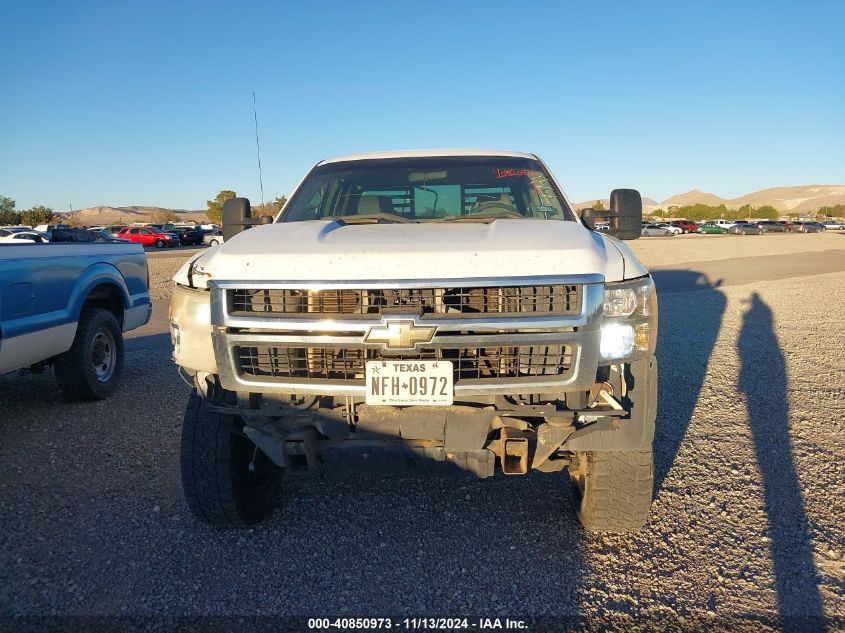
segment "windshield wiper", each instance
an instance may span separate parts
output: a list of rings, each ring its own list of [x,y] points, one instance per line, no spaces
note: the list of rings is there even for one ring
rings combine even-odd
[[[414,221],[405,217],[396,214],[386,213],[375,213],[369,214],[329,217],[323,218],[334,221],[341,222],[348,225],[361,224],[394,223],[413,223]]]
[[[471,214],[444,218],[438,221],[447,222],[476,222],[489,223],[499,219],[533,219],[514,211],[501,211],[497,212]]]

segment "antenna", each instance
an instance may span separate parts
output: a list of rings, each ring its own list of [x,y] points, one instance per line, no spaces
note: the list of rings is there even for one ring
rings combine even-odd
[[[262,207],[264,204],[264,195],[262,173],[261,167],[260,150],[258,128],[256,103],[255,91],[252,92],[253,100],[253,107],[255,130],[255,134],[257,153],[257,158],[259,179]]]

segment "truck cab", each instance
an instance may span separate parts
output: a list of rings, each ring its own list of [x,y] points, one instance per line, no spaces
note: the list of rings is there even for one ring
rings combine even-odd
[[[652,449],[655,422],[657,305],[652,277],[622,240],[639,237],[643,206],[638,192],[626,188],[612,191],[609,212],[586,210],[577,216],[550,171],[536,155],[504,151],[443,150],[359,155],[319,162],[307,175],[276,218],[253,218],[247,199],[228,200],[223,211],[224,245],[191,258],[176,275],[170,314],[175,363],[195,382],[183,425],[182,467],[185,496],[196,517],[213,524],[251,525],[273,511],[279,483],[286,468],[321,468],[338,453],[430,461],[480,476],[568,472],[581,522],[592,531],[638,530],[645,523],[651,501]],[[608,221],[607,232],[593,230],[598,216]]]

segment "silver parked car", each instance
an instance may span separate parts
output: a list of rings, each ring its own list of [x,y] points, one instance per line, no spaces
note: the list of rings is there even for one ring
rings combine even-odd
[[[768,220],[764,220],[754,224],[765,232],[789,232],[791,229],[785,224],[778,221]]]
[[[642,227],[641,236],[671,236],[675,234],[674,231],[669,228],[662,226],[658,224],[647,224]]]
[[[816,222],[794,222],[794,231],[798,232],[807,233],[821,232],[826,230],[824,225],[820,224]]]
[[[743,235],[761,235],[765,233],[765,229],[761,228],[755,224],[747,223],[738,223],[728,229],[728,232],[732,234]]]
[[[208,246],[216,246],[223,243],[224,241],[222,230],[218,229],[205,234],[203,237],[203,243]]]

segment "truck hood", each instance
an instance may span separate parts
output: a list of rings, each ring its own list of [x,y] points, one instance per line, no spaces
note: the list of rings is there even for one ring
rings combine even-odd
[[[630,250],[623,244],[601,233],[590,231],[578,222],[507,219],[499,219],[489,223],[346,224],[335,221],[309,221],[264,225],[244,231],[222,245],[192,258],[177,274],[175,281],[188,285],[188,269],[193,261],[193,286],[202,287],[211,279],[231,281],[308,281],[446,279],[456,278],[583,274],[594,273],[603,274],[608,282],[647,274]]]

